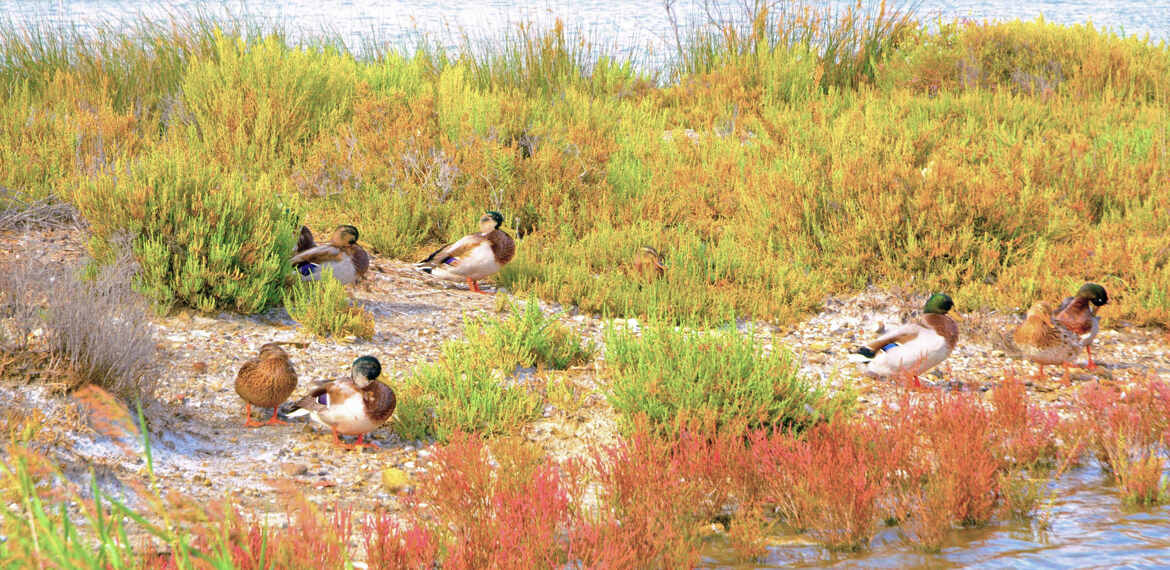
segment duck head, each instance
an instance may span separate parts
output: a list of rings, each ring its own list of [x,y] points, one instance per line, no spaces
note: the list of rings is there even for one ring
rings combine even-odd
[[[351,376],[354,383],[358,386],[363,388],[367,386],[379,376],[381,372],[381,365],[377,358],[368,355],[357,358],[352,364],[351,369]]]
[[[1086,299],[1094,305],[1100,307],[1108,302],[1108,296],[1105,288],[1100,285],[1093,283],[1085,283],[1078,291],[1076,297]]]
[[[954,304],[952,300],[948,295],[941,293],[935,293],[929,298],[924,306],[923,312],[929,314],[947,314],[953,308]]]
[[[331,243],[336,246],[343,246],[355,244],[359,238],[359,233],[356,227],[351,225],[340,225],[335,230],[330,239]]]
[[[493,211],[488,211],[483,214],[479,220],[479,226],[480,232],[485,234],[497,229],[501,226],[504,220],[503,216],[499,212]]]

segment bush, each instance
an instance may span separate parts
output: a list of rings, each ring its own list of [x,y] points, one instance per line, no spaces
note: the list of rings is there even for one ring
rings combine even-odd
[[[130,283],[136,267],[124,256],[120,263],[101,271],[93,281],[81,280],[79,268],[42,266],[28,259],[22,265],[10,264],[0,267],[0,319],[7,317],[7,322],[0,321],[0,350],[11,352],[46,351],[51,358],[41,363],[47,366],[54,359],[65,364],[64,374],[41,374],[52,381],[63,382],[70,391],[86,384],[94,384],[128,401],[146,401],[152,397],[156,386],[155,361],[156,347],[149,328],[148,303],[132,291]]]
[[[248,42],[238,37],[225,36],[217,30],[212,57],[193,62],[185,74],[181,86],[184,101],[195,133],[220,161],[248,169],[258,167],[281,170],[291,164],[292,150],[303,147],[319,133],[334,126],[349,116],[357,80],[354,60],[328,49],[317,50],[290,48],[278,36],[270,35],[258,41]]]
[[[591,359],[596,349],[591,342],[581,343],[576,333],[558,321],[556,315],[546,316],[534,296],[530,296],[522,307],[517,303],[508,302],[510,316],[504,319],[492,319],[485,316],[469,319],[465,327],[465,333],[472,352],[503,370],[511,370],[518,366],[563,369],[586,362]]]
[[[1097,383],[1086,385],[1077,395],[1077,408],[1082,431],[1103,467],[1111,473],[1120,488],[1123,500],[1128,503],[1151,505],[1160,504],[1167,500],[1167,487],[1162,474],[1170,429],[1170,388],[1162,381],[1154,380],[1144,383],[1137,383],[1122,387]]]
[[[668,432],[691,420],[712,420],[721,425],[746,423],[748,427],[801,430],[852,408],[852,397],[848,395],[831,395],[821,388],[812,386],[798,375],[798,365],[789,352],[777,349],[766,355],[750,333],[743,334],[733,329],[709,332],[690,332],[662,325],[646,327],[640,337],[631,331],[610,327],[606,333],[606,359],[613,372],[609,395],[611,404],[628,419],[642,414]]]
[[[545,316],[534,299],[529,299],[523,312],[512,304],[512,315],[505,319],[471,318],[465,323],[466,340],[448,341],[443,347],[439,361],[418,367],[402,384],[395,431],[409,440],[429,436],[445,441],[455,431],[501,434],[514,432],[523,423],[538,417],[541,399],[518,379],[510,377],[519,373],[519,367],[560,368],[586,361],[594,353],[591,346],[581,344],[576,336],[552,317]]]
[[[209,163],[207,157],[176,142],[89,180],[74,192],[74,201],[93,229],[90,250],[98,262],[111,262],[111,238],[125,231],[133,237],[133,252],[142,268],[135,285],[163,311],[180,302],[205,312],[230,309],[245,313],[257,313],[280,301],[280,288],[291,269],[287,263],[296,241],[296,212],[290,212],[278,199],[279,189],[267,175],[249,179]]]
[[[75,226],[77,222],[77,212],[71,205],[60,202],[52,197],[34,200],[24,199],[11,190],[0,186],[0,231],[5,231],[20,228],[26,229],[40,227],[64,227]]]
[[[284,305],[290,316],[308,330],[321,337],[353,335],[365,339],[372,338],[374,331],[374,320],[372,315],[365,309],[352,303],[343,284],[332,278],[332,270],[325,267],[323,277],[317,281],[300,281],[298,278],[284,295]]]

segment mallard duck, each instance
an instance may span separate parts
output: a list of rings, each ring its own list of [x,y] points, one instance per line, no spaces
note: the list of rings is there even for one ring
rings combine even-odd
[[[870,359],[866,369],[868,375],[883,377],[908,375],[912,377],[916,386],[921,386],[918,376],[928,371],[946,359],[954,348],[958,338],[958,326],[948,314],[953,307],[953,302],[947,294],[936,293],[929,298],[924,307],[922,316],[905,323],[868,344],[858,349],[857,353]]]
[[[314,420],[331,429],[336,443],[348,447],[373,446],[363,441],[364,435],[380,426],[392,415],[396,406],[396,398],[393,390],[377,379],[381,372],[380,362],[374,356],[361,356],[351,364],[351,378],[320,383],[306,396],[294,404],[288,411],[289,418],[308,415]],[[348,446],[339,439],[338,434],[359,436],[355,445]]]
[[[313,244],[312,233],[303,225],[298,243],[298,252],[290,261],[297,269],[303,281],[315,281],[321,278],[324,266],[332,269],[334,278],[344,284],[350,284],[365,275],[369,267],[369,255],[356,243],[359,235],[357,228],[350,225],[341,225],[335,230],[327,244],[312,246],[300,252],[300,246]]]
[[[1053,320],[1078,335],[1087,355],[1087,367],[1091,369],[1096,367],[1091,355],[1091,344],[1099,331],[1099,318],[1095,315],[1096,308],[1102,306],[1108,302],[1108,296],[1104,287],[1094,283],[1086,283],[1080,288],[1075,296],[1066,298],[1057,309]]]
[[[1050,364],[1067,366],[1074,359],[1081,346],[1081,339],[1064,326],[1053,322],[1051,304],[1044,301],[1038,301],[1031,306],[1027,313],[1025,322],[1015,330],[1012,336],[1013,343],[1025,357],[1039,365],[1037,377],[1043,376],[1043,367]]]
[[[657,250],[650,246],[641,246],[635,256],[633,264],[633,269],[636,276],[647,281],[652,281],[663,276],[665,272],[666,268],[661,261],[661,256]]]
[[[515,243],[508,234],[499,229],[504,217],[496,211],[488,211],[479,220],[480,232],[466,236],[453,243],[444,246],[416,265],[416,269],[442,279],[454,281],[466,280],[471,291],[479,293],[486,293],[478,288],[477,281],[496,273],[515,256]]]
[[[276,343],[268,343],[261,346],[258,357],[246,361],[239,369],[235,383],[235,391],[246,402],[245,421],[244,425],[251,427],[287,423],[277,419],[277,408],[286,401],[297,385],[297,375],[287,353]],[[260,407],[272,407],[273,411],[272,417],[264,424],[251,419],[251,409],[253,405]]]

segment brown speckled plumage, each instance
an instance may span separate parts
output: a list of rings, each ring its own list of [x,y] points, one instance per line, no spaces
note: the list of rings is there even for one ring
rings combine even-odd
[[[297,376],[287,353],[276,344],[270,343],[261,347],[259,356],[244,363],[238,372],[235,384],[236,393],[249,404],[261,407],[276,407],[285,402],[297,385]]]
[[[1051,306],[1044,302],[1037,302],[1029,310],[1025,321],[1013,334],[1012,341],[1025,357],[1041,365],[1052,364],[1065,364],[1074,360],[1080,348],[1079,339],[1065,327],[1053,322]]]
[[[489,233],[485,237],[489,240],[495,258],[501,266],[511,261],[515,254],[515,244],[512,238],[505,232],[497,228]]]
[[[658,251],[652,247],[648,246],[642,246],[636,255],[633,265],[634,273],[636,277],[649,281],[662,277],[666,269],[661,262],[661,257]]]

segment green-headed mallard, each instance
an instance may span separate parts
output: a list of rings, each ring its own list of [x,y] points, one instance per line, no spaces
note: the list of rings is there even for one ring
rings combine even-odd
[[[953,301],[946,294],[936,293],[927,300],[921,317],[907,322],[856,351],[870,360],[866,369],[867,374],[880,377],[909,376],[913,378],[915,385],[921,386],[918,376],[928,371],[946,359],[954,348],[958,338],[958,326],[948,314],[953,307]]]
[[[297,376],[287,353],[276,343],[268,343],[261,346],[258,357],[246,361],[239,369],[235,383],[235,391],[246,402],[245,425],[251,427],[286,423],[277,419],[277,408],[286,401],[297,385]],[[273,407],[273,415],[265,425],[251,419],[251,409],[253,405],[260,407]]]
[[[332,233],[328,244],[313,245],[313,237],[307,227],[303,226],[298,241],[298,253],[289,261],[296,267],[303,281],[315,281],[321,278],[325,266],[332,269],[334,278],[347,285],[364,276],[368,270],[370,259],[367,253],[357,243],[359,235],[358,230],[353,225],[341,225]],[[302,246],[310,246],[302,251]]]
[[[288,417],[295,417],[307,414],[314,420],[332,430],[335,442],[344,446],[337,434],[358,436],[355,446],[373,446],[363,441],[364,435],[374,430],[390,418],[396,406],[396,398],[393,390],[377,379],[381,372],[380,362],[374,356],[361,356],[352,363],[350,378],[321,383],[289,409]]]
[[[1027,313],[1025,321],[1013,332],[1012,341],[1016,348],[1027,358],[1038,364],[1037,377],[1043,376],[1044,365],[1066,365],[1074,360],[1081,346],[1081,340],[1066,327],[1053,321],[1051,304],[1044,301],[1038,301],[1031,306]]]
[[[1094,283],[1086,283],[1078,291],[1076,295],[1065,299],[1057,309],[1053,320],[1078,335],[1087,355],[1087,367],[1091,369],[1096,366],[1092,358],[1090,346],[1099,330],[1099,318],[1095,315],[1096,307],[1102,306],[1108,302],[1108,296],[1104,287]]]
[[[499,229],[504,217],[496,211],[488,211],[479,220],[480,233],[470,234],[433,252],[429,257],[415,265],[416,269],[443,279],[454,281],[466,280],[472,292],[483,293],[476,282],[496,273],[515,256],[515,243],[508,234]]]
[[[661,277],[664,275],[666,268],[662,263],[660,253],[654,248],[650,246],[641,246],[635,256],[633,264],[633,270],[636,277],[646,281],[652,281]]]

